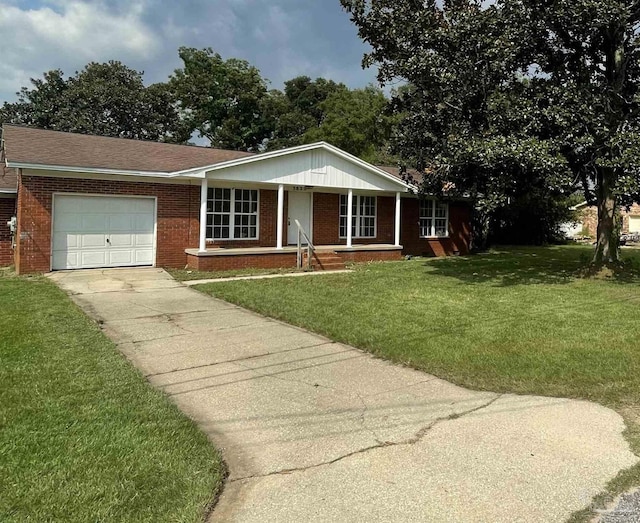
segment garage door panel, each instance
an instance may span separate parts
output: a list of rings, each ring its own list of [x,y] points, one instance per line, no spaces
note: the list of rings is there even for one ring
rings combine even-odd
[[[152,247],[154,242],[154,234],[136,234],[134,237],[134,243],[136,247]]]
[[[133,251],[131,249],[121,250],[115,250],[113,249],[108,251],[108,255],[109,257],[108,261],[108,265],[130,265],[134,263],[135,259]]]
[[[129,233],[129,234],[120,233],[118,234],[111,234],[110,237],[111,247],[114,248],[131,247],[135,247],[135,235]]]
[[[104,234],[81,234],[77,235],[79,240],[77,249],[97,249],[95,248],[103,249],[107,247],[107,236]]]
[[[52,269],[65,269],[132,266],[139,265],[153,265],[155,260],[155,200],[148,198],[135,198],[100,196],[56,195],[54,207],[52,251]]]
[[[640,233],[640,216],[630,216],[629,223],[629,232],[632,233]]]
[[[134,254],[135,254],[135,263],[142,265],[149,264],[153,264],[153,256],[149,250],[144,249],[142,250],[136,250]]]
[[[54,225],[54,232],[59,231],[73,231],[80,230],[81,226],[80,220],[80,216],[66,213],[60,213],[59,215],[56,209],[56,219]]]
[[[78,253],[80,258],[80,262],[81,266],[89,268],[94,267],[103,267],[107,265],[107,253],[104,251],[82,251]]]
[[[104,214],[97,214],[91,213],[82,214],[80,218],[80,228],[75,230],[79,232],[95,232],[95,233],[108,231],[108,215]]]
[[[79,246],[79,242],[80,240],[79,235],[73,234],[66,234],[60,233],[56,235],[54,231],[53,246],[53,250],[56,251],[70,249],[77,249]]]
[[[135,216],[135,230],[140,232],[149,231],[153,231],[154,227],[154,216],[151,214],[143,215],[145,214],[139,214]]]
[[[122,232],[130,232],[136,230],[136,214],[122,214],[118,215],[109,215],[109,230],[111,233]]]

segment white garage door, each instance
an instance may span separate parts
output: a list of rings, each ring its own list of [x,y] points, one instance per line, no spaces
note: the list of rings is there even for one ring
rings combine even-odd
[[[632,233],[640,233],[640,216],[630,216],[629,221],[629,232]]]
[[[52,257],[52,270],[155,265],[155,200],[151,198],[142,198],[66,195],[54,195]]]

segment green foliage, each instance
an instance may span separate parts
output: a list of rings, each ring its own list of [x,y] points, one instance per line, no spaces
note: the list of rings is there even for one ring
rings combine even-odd
[[[324,114],[319,126],[308,129],[302,137],[303,141],[310,143],[321,141],[325,141],[367,161],[378,163],[391,134],[393,119],[385,113],[389,103],[383,92],[372,85],[363,89],[345,90],[336,91],[329,95],[319,106]]]
[[[0,111],[0,122],[23,124],[47,129],[136,139],[159,140],[181,143],[189,139],[190,134],[181,123],[174,99],[164,84],[155,84],[148,87],[144,86],[141,72],[136,71],[115,60],[105,63],[90,63],[81,71],[66,80],[61,70],[55,70],[45,73],[42,79],[31,79],[32,88],[22,87],[17,102],[4,104]]]
[[[186,126],[191,130],[208,139],[213,147],[251,151],[258,149],[271,132],[262,115],[263,106],[267,93],[266,83],[257,69],[244,60],[232,59],[225,60],[210,48],[199,50],[194,48],[180,47],[179,55],[184,64],[182,68],[176,70],[169,80],[170,89],[178,101]]]
[[[532,178],[544,179],[550,193],[570,194],[579,182],[587,200],[598,202],[600,227],[595,263],[615,262],[618,255],[614,221],[616,206],[640,199],[640,172],[633,152],[639,148],[640,56],[639,35],[640,7],[635,0],[500,0],[490,6],[480,0],[409,2],[386,0],[340,0],[359,29],[360,36],[373,47],[363,64],[378,65],[380,82],[404,79],[410,86],[397,94],[392,103],[397,113],[403,115],[393,146],[408,165],[430,171],[426,191],[447,189],[472,195],[484,207],[498,210],[510,190],[525,191]],[[478,165],[485,167],[478,177],[469,173]]]
[[[273,132],[267,144],[269,150],[275,150],[300,145],[307,142],[304,137],[305,133],[320,126],[324,118],[325,113],[322,104],[334,93],[349,91],[345,85],[321,78],[314,80],[306,76],[300,76],[285,82],[284,93],[276,90],[270,92],[270,99],[266,105],[265,116],[272,124]]]

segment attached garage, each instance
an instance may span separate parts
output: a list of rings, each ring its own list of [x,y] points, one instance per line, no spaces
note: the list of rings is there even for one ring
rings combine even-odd
[[[156,199],[152,197],[132,197],[53,194],[52,270],[147,266],[155,265],[156,233]]]

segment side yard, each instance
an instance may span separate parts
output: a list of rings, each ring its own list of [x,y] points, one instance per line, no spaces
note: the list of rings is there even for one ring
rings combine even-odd
[[[640,451],[640,276],[632,269],[624,279],[585,279],[578,275],[590,252],[590,247],[568,246],[548,248],[508,248],[473,257],[419,260],[361,265],[352,274],[326,275],[321,278],[299,278],[217,283],[198,287],[201,291],[327,336],[335,340],[363,348],[383,358],[408,365],[473,389],[589,399],[617,409],[627,420],[627,437],[637,455]],[[620,474],[600,501],[633,485],[640,485],[640,466]],[[640,269],[640,251],[625,250],[625,256],[631,266]],[[588,517],[587,511],[576,515],[576,521]]]
[[[142,377],[117,351],[115,347],[100,331],[55,285],[44,278],[18,278],[5,271],[0,273],[0,333],[0,521],[202,521],[224,479],[224,467],[221,458],[204,435],[159,392],[151,388]]]

